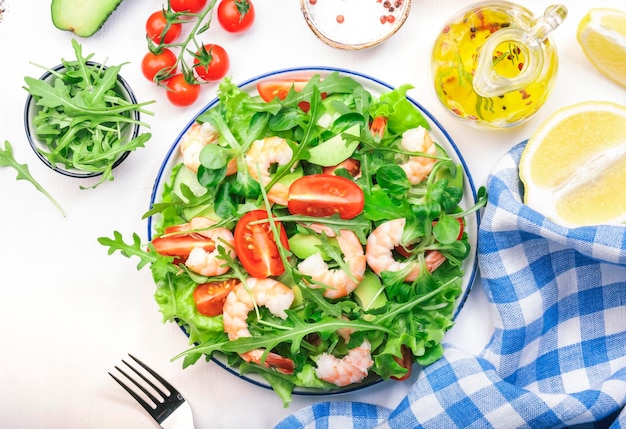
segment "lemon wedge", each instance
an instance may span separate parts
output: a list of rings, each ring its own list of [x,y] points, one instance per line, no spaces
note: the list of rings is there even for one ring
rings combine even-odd
[[[626,224],[626,107],[608,102],[587,101],[560,109],[551,115],[530,138],[522,153],[519,165],[519,175],[524,187],[524,203],[559,224],[569,227],[604,224]]]
[[[590,10],[580,22],[577,31],[577,39],[585,54],[595,67],[599,69],[606,76],[626,88],[626,12],[607,8],[595,8]]]

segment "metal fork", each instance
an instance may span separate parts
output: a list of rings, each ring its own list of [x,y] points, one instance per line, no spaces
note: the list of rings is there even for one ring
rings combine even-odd
[[[141,372],[122,358],[122,362],[144,381],[139,381],[117,366],[114,367],[139,389],[151,402],[151,403],[142,398],[137,391],[110,372],[108,374],[133,397],[150,415],[163,429],[194,429],[193,417],[191,407],[180,392],[175,389],[172,385],[150,368],[135,357],[129,354],[132,359],[164,387],[165,390],[159,387],[149,379]],[[148,390],[145,386],[147,384],[153,391]]]

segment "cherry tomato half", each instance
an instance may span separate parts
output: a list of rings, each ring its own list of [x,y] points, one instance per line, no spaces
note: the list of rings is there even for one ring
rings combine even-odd
[[[229,57],[225,49],[218,45],[214,44],[206,44],[196,52],[194,59],[194,69],[199,77],[206,81],[217,81],[223,78],[228,72],[230,65]]]
[[[179,73],[170,78],[167,83],[167,89],[166,94],[169,101],[174,105],[183,107],[193,104],[198,98],[200,91],[200,85],[187,82],[183,74]]]
[[[394,356],[394,360],[400,365],[408,371],[404,375],[400,377],[396,377],[392,376],[390,378],[400,381],[405,380],[410,377],[413,364],[412,356],[412,352],[410,348],[406,345],[401,346],[402,359]]]
[[[193,293],[193,298],[198,312],[206,316],[213,317],[223,313],[223,306],[227,296],[238,282],[236,279],[229,279],[227,280],[219,281],[202,284],[197,286]]]
[[[156,251],[160,254],[167,256],[187,257],[194,247],[200,247],[209,253],[215,249],[215,243],[214,241],[199,234],[173,234],[183,230],[179,225],[166,228],[163,235],[155,238],[152,241]]]
[[[275,98],[283,100],[286,98],[292,86],[297,93],[305,87],[308,80],[306,79],[298,79],[292,80],[286,79],[288,80],[273,80],[261,81],[257,83],[257,90],[264,101],[269,102]]]
[[[155,81],[155,76],[165,77],[174,73],[177,60],[176,56],[170,49],[163,49],[160,53],[156,54],[149,52],[142,59],[141,67],[143,75],[150,81]],[[163,78],[158,80],[164,80]]]
[[[182,12],[197,13],[203,10],[208,0],[170,0],[170,6],[173,11],[178,12]]]
[[[292,86],[296,92],[300,92],[305,87],[308,80],[306,79],[295,79],[291,80],[287,79],[288,80],[274,80],[262,81],[257,83],[257,90],[260,96],[264,101],[269,102],[276,98],[283,100],[286,98]],[[308,101],[301,101],[298,105],[303,112],[308,112],[310,105]]]
[[[294,181],[289,188],[288,207],[290,213],[319,217],[331,216],[337,212],[342,219],[351,219],[362,213],[364,206],[364,195],[362,189],[353,181],[344,177],[321,174],[300,177]]]
[[[148,37],[154,41],[154,43],[158,44],[162,43],[167,44],[171,43],[179,37],[182,31],[182,25],[179,23],[172,23],[164,33],[168,23],[166,18],[162,10],[154,12],[150,15],[146,22],[146,33]]]
[[[271,276],[277,276],[283,273],[285,269],[279,253],[277,244],[271,229],[269,222],[254,223],[260,221],[268,219],[268,213],[264,210],[253,210],[243,215],[238,222],[235,228],[234,237],[235,251],[240,261],[246,270],[252,277],[263,278]],[[281,244],[287,249],[289,249],[287,235],[280,222],[276,222],[275,225],[279,230]]]
[[[217,15],[219,24],[227,31],[233,33],[240,33],[248,30],[254,22],[255,18],[255,10],[251,1],[247,0],[222,0],[218,6]]]

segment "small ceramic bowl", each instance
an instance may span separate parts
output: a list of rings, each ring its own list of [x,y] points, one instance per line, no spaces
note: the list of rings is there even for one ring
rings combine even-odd
[[[300,0],[302,13],[308,25],[318,38],[332,47],[347,50],[356,50],[368,48],[378,45],[396,33],[404,23],[408,17],[412,0]]]
[[[79,178],[89,178],[99,176],[103,174],[101,171],[89,171],[76,168],[70,168],[57,164],[53,165],[42,152],[51,152],[51,147],[39,138],[35,130],[34,119],[41,108],[37,103],[33,96],[29,94],[25,103],[24,118],[24,125],[27,138],[33,150],[40,160],[50,168],[59,173],[70,177]],[[117,81],[114,91],[129,103],[136,104],[137,100],[131,88],[121,75],[118,74]],[[130,141],[138,136],[140,129],[139,121],[141,116],[138,111],[134,110],[131,112],[132,118],[137,122],[124,130],[124,141]],[[112,168],[119,166],[129,156],[130,150],[122,153],[115,161]],[[52,82],[57,78],[51,71],[47,71],[38,79],[48,82]],[[97,67],[106,70],[107,67],[95,62],[90,61],[86,62],[89,67]],[[62,73],[65,69],[65,65],[61,64],[50,69],[53,71]]]

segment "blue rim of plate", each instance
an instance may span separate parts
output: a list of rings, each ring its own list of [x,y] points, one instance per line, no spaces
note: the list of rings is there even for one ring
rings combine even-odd
[[[337,72],[352,77],[356,77],[370,82],[390,90],[396,89],[392,85],[365,74],[342,68],[323,66],[303,66],[281,69],[261,74],[237,84],[240,88],[262,80],[290,73],[305,72],[324,72],[328,73]],[[150,209],[160,196],[161,187],[163,180],[167,181],[169,177],[164,177],[169,163],[176,150],[181,139],[187,131],[196,121],[199,116],[219,103],[219,99],[216,97],[202,108],[186,125],[176,138],[174,142],[170,147],[163,162],[160,167],[154,183],[150,199]],[[411,97],[407,96],[408,100],[418,108],[446,139],[455,153],[462,166],[466,181],[469,185],[474,204],[477,198],[475,186],[467,165],[456,144],[448,133],[428,110]],[[299,390],[296,386],[293,392],[294,395],[309,396],[328,396],[348,393],[367,388],[385,381],[377,377],[370,380],[366,379],[361,383],[337,390],[329,391],[306,389]],[[478,236],[475,236],[476,242],[474,251],[474,260],[468,278],[467,286],[459,297],[453,320],[457,318],[467,299],[476,277],[478,268],[478,260],[476,256]],[[217,359],[211,358],[213,362],[230,373],[252,384],[266,389],[273,390],[269,384],[239,373],[236,369]],[[148,241],[152,239],[153,216],[149,216],[147,223]],[[476,217],[476,235],[480,222],[480,212],[476,211],[471,215]],[[184,334],[188,335],[183,326],[179,326]]]

